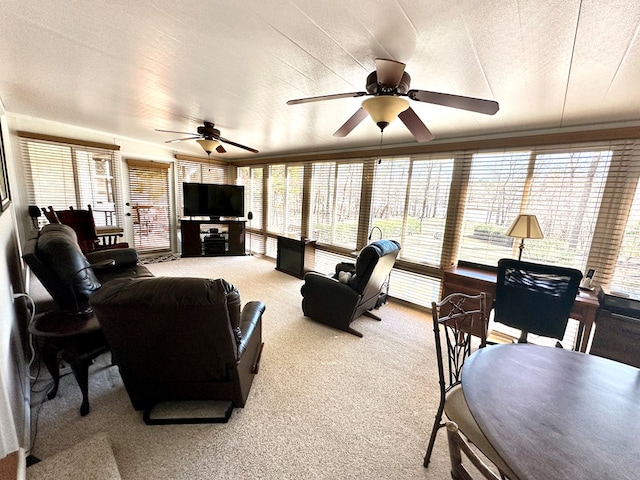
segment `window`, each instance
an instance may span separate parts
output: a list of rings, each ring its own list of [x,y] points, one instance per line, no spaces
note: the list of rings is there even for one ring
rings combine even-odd
[[[402,248],[400,256],[403,260],[435,266],[439,266],[441,256],[453,168],[453,159],[443,159],[425,160],[412,160],[408,194],[404,218],[404,227],[401,242]]]
[[[404,219],[410,164],[410,158],[402,158],[400,159],[384,159],[376,166],[373,185],[371,208],[371,229],[369,233],[369,240],[376,240],[380,238],[391,239],[401,241]],[[375,227],[379,227],[380,231],[374,231]]]
[[[381,237],[399,240],[402,249],[390,283],[392,296],[427,306],[439,296],[439,269],[463,261],[493,266],[503,257],[517,258],[519,240],[503,234],[519,213],[536,213],[545,238],[525,240],[523,260],[596,270],[596,284],[613,284],[617,288],[640,293],[640,275],[635,274],[640,261],[640,193],[636,194],[640,167],[640,141],[622,138],[610,140],[611,132],[603,130],[604,141],[585,141],[587,135],[568,135],[570,139],[582,138],[579,143],[549,143],[547,137],[534,137],[530,146],[524,138],[505,140],[516,147],[497,150],[468,148],[463,144],[441,151],[434,145],[433,152],[382,158],[380,162],[364,155],[359,158],[310,160],[306,163],[278,163],[238,168],[238,181],[246,186],[247,203],[254,211],[254,232],[267,224],[270,235],[306,235],[317,241],[316,267],[327,273],[333,270],[336,259],[352,259],[349,252]],[[275,240],[261,234],[257,236],[263,241],[264,252],[275,255]]]
[[[376,167],[372,195],[371,229],[368,238],[376,241],[378,236],[398,240],[402,247],[399,258],[411,262],[435,266],[440,265],[450,189],[454,162],[452,158],[438,159],[408,158],[383,159]]]
[[[640,296],[640,187],[637,187],[630,210],[619,253],[615,266],[615,270],[611,284],[612,291],[630,295]]]
[[[303,175],[304,167],[300,165],[270,165],[269,170],[269,206],[267,230],[272,233],[291,236],[300,238],[302,234],[302,209]]]
[[[525,240],[522,260],[560,265],[581,269],[585,268],[612,157],[611,149],[575,148],[571,150],[506,152],[474,154],[472,158],[460,240],[460,259],[472,262],[495,266],[500,258],[517,256],[519,241],[503,234],[519,213],[536,214],[545,238],[538,240]]]
[[[90,206],[94,212],[94,219],[97,226],[112,225],[122,226],[122,203],[119,197],[119,164],[120,158],[117,146],[107,145],[100,147],[78,143],[65,143],[33,138],[23,137],[21,141],[21,147],[25,161],[25,172],[27,183],[29,203],[41,208],[51,206],[56,210],[64,210],[70,207],[86,209]],[[44,217],[39,217],[40,224],[46,223]]]
[[[248,219],[247,228],[248,236],[246,244],[248,248],[249,252],[265,253],[265,239],[263,234],[257,233],[262,230],[264,225],[263,208],[263,177],[264,167],[239,167],[237,170],[237,184],[245,186],[245,207],[247,218],[250,212],[253,219]]]
[[[177,156],[178,160],[176,164],[178,181],[176,188],[177,210],[177,214],[179,217],[183,216],[184,208],[182,183],[203,183],[224,184],[228,183],[227,178],[227,170],[226,166],[222,165],[184,159]]]
[[[319,242],[354,249],[357,245],[358,224],[360,213],[360,201],[362,185],[362,175],[363,167],[362,163],[349,163],[325,162],[312,164],[310,217],[311,217],[309,237]]]

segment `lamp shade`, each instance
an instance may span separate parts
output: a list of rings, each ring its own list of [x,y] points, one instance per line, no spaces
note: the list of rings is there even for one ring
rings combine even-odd
[[[513,222],[506,232],[505,235],[510,237],[538,239],[544,238],[544,237],[536,216],[527,214],[520,214]]]
[[[220,143],[219,141],[211,139],[197,139],[196,141],[199,143],[206,153],[210,155],[216,148]]]
[[[393,121],[398,115],[409,107],[409,102],[405,99],[395,96],[387,95],[383,95],[370,98],[362,102],[362,107],[370,116],[376,124],[380,127],[381,131]]]

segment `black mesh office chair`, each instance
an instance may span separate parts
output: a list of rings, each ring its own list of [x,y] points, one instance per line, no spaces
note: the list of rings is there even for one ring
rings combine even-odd
[[[564,335],[572,306],[575,300],[583,273],[576,269],[520,261],[512,259],[501,259],[498,263],[497,283],[494,304],[496,322],[521,330],[520,343],[526,343],[528,333],[562,340]]]

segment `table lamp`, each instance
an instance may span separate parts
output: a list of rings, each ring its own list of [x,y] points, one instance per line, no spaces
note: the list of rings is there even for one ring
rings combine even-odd
[[[504,235],[513,237],[522,239],[519,246],[519,253],[518,260],[521,260],[522,252],[524,248],[524,239],[532,238],[533,239],[543,239],[543,234],[539,224],[535,215],[523,214],[519,214],[517,218],[513,222]]]

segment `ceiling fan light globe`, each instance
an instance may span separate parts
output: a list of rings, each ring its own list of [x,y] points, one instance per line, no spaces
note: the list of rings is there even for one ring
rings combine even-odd
[[[375,123],[383,130],[388,125],[401,113],[409,108],[409,103],[406,99],[395,96],[377,96],[368,99],[362,102],[362,108],[367,111],[367,112]]]
[[[220,145],[220,142],[216,140],[208,139],[197,139],[196,141],[200,144],[204,151],[209,155]]]

